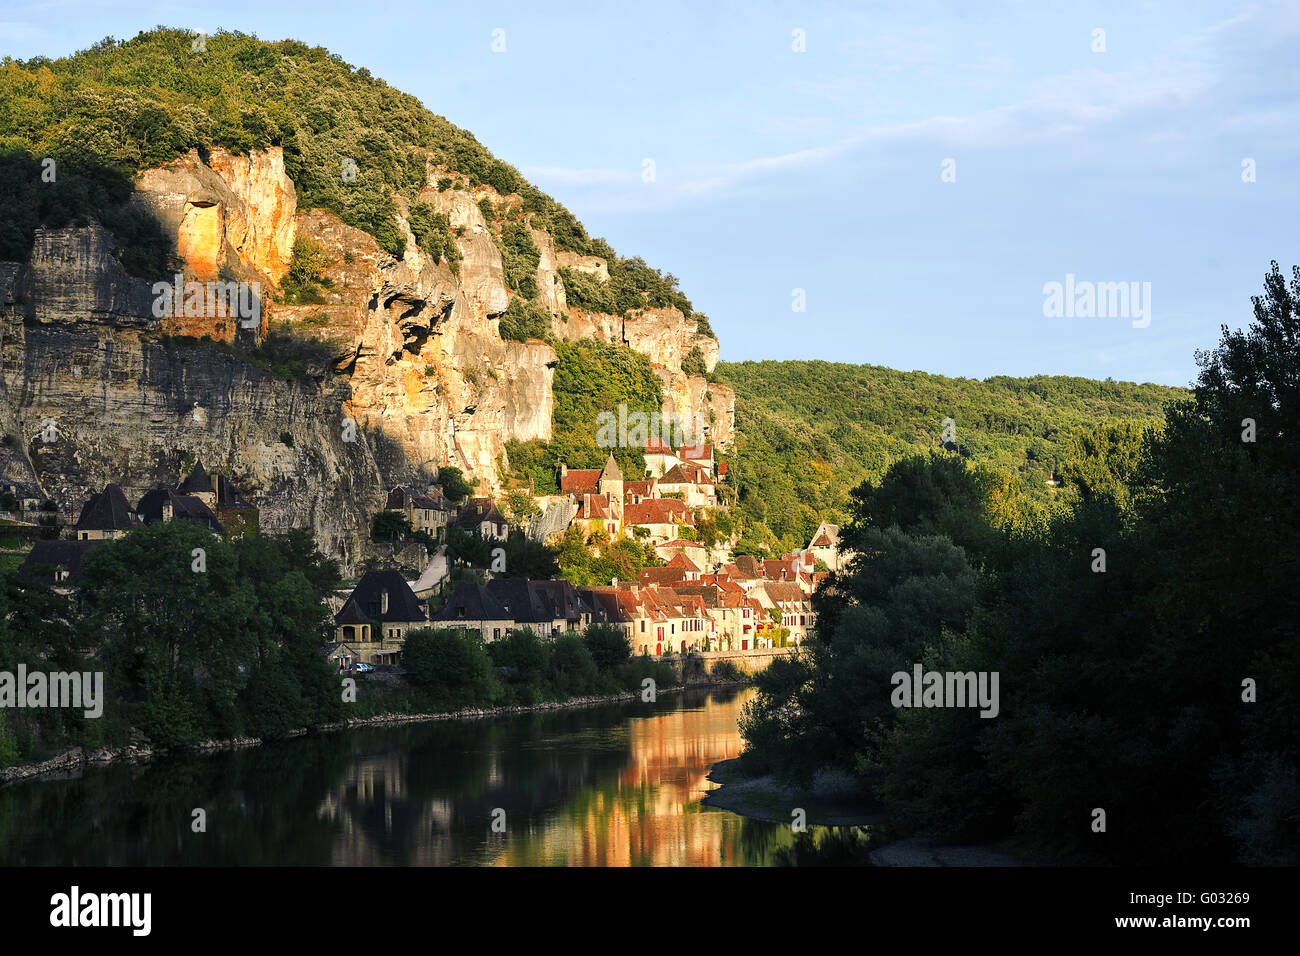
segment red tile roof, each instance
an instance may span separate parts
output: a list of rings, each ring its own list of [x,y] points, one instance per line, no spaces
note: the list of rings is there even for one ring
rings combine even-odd
[[[560,488],[562,493],[580,494],[597,492],[602,469],[578,469],[568,471],[561,477]]]
[[[693,515],[683,502],[673,499],[645,499],[641,503],[626,505],[624,511],[624,523],[628,525],[669,524],[676,522],[694,526]]]
[[[667,567],[672,568],[679,568],[686,571],[697,572],[703,570],[682,553],[678,553],[667,563]]]

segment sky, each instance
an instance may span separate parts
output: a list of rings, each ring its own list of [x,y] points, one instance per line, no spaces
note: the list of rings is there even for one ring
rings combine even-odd
[[[1244,327],[1273,258],[1287,271],[1300,261],[1296,225],[1300,177],[1300,3],[948,3],[578,3],[257,3],[187,4],[8,0],[0,16],[0,57],[63,56],[111,35],[123,40],[160,23],[210,33],[225,29],[322,46],[420,99],[512,164],[618,250],[673,274],[719,336],[724,360],[821,359],[965,376],[1056,374],[1186,386],[1196,377],[1195,350],[1215,347],[1222,326]],[[1097,283],[1123,283],[1132,294],[1126,310],[1115,285],[1092,306],[1077,297]],[[1069,307],[1053,310],[1051,283],[1070,289]]]

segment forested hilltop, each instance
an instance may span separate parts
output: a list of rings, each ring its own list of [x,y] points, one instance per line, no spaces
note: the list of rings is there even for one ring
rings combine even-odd
[[[399,195],[415,206],[430,161],[456,173],[438,187],[489,185],[502,196],[519,195],[528,224],[548,233],[558,249],[607,259],[610,282],[598,290],[608,311],[673,306],[691,317],[692,307],[675,282],[638,258],[621,259],[603,239],[591,237],[571,213],[490,152],[472,135],[362,68],[353,68],[334,53],[293,40],[272,42],[225,30],[207,38],[186,30],[159,28],[122,42],[110,37],[68,58],[0,61],[0,154],[6,174],[0,182],[0,261],[26,257],[36,225],[61,226],[96,218],[137,249],[129,265],[140,275],[164,269],[165,247],[152,225],[127,205],[134,173],[172,161],[192,149],[225,148],[236,155],[280,145],[302,208],[321,208],[374,236],[384,250],[401,257],[406,242],[397,221]],[[499,236],[511,289],[530,302],[538,290],[528,287],[538,252],[517,222]],[[456,259],[448,222],[429,211],[415,210],[413,229],[422,246]],[[573,272],[567,278],[576,302],[594,296],[588,277]],[[42,181],[40,162],[45,156],[58,160],[57,189]],[[355,165],[352,178],[339,175],[344,159]],[[695,316],[705,330],[707,318]]]
[[[719,362],[715,377],[735,389],[738,441],[734,470],[738,492],[738,513],[746,522],[748,543],[773,547],[803,547],[821,519],[841,521],[847,517],[850,491],[865,479],[878,480],[895,460],[942,448],[1019,479],[1020,491],[1045,503],[1054,496],[1048,481],[1069,456],[1068,443],[1088,428],[1124,420],[1151,423],[1162,421],[1164,402],[1188,393],[1172,387],[1060,376],[992,377],[981,381],[871,366],[813,361]],[[953,419],[953,431],[945,437],[945,418]]]

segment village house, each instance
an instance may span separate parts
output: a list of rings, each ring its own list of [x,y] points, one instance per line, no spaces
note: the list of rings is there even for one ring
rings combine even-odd
[[[695,566],[702,569],[706,567],[708,550],[705,546],[697,541],[681,538],[677,538],[672,540],[656,543],[654,547],[657,556],[667,563],[680,553],[688,557]]]
[[[611,539],[621,534],[625,522],[624,505],[624,476],[611,453],[602,469],[569,469],[563,464],[560,469],[560,491],[578,506],[573,520],[582,522],[587,536],[598,530],[604,531]]]
[[[131,508],[121,488],[115,484],[107,484],[103,491],[91,497],[84,505],[74,529],[78,541],[115,539],[122,537],[142,523],[136,511]]]
[[[629,528],[643,529],[641,533],[632,532],[654,544],[665,543],[679,538],[682,525],[694,528],[694,515],[681,500],[663,498],[651,498],[636,504],[626,506],[623,514],[625,525]]]
[[[641,481],[624,481],[624,505],[632,505],[639,504],[643,501],[659,497],[657,487],[657,479],[652,478]]]
[[[644,457],[648,474],[653,478],[658,478],[681,462],[666,441],[658,437],[652,437],[647,440],[644,451]]]
[[[490,498],[471,498],[464,506],[456,521],[457,526],[472,534],[476,532],[486,539],[504,541],[508,539],[509,529],[508,522]]]
[[[810,601],[807,594],[797,584],[786,581],[765,580],[750,595],[759,602],[765,611],[776,610],[780,616],[779,626],[791,631],[786,641],[797,645],[803,643],[813,623],[813,615]]]
[[[700,444],[682,446],[676,454],[681,464],[695,466],[712,478],[715,467],[714,450],[713,445],[708,443],[698,443]]]
[[[421,494],[404,485],[398,485],[390,491],[385,506],[385,510],[398,512],[405,516],[414,530],[425,532],[436,540],[440,540],[447,522],[447,507],[441,491],[437,486],[433,486],[425,493]]]
[[[42,539],[34,542],[32,548],[18,569],[17,574],[24,580],[45,585],[62,594],[69,593],[76,585],[80,576],[82,559],[89,550],[103,543],[103,539]]]
[[[178,494],[164,487],[160,487],[143,495],[136,510],[141,521],[147,524],[163,521],[183,520],[214,534],[221,534],[225,530],[204,499],[196,494]],[[211,497],[215,502],[215,490]]]
[[[430,623],[432,627],[471,630],[478,631],[485,643],[500,639],[515,626],[511,613],[504,608],[488,588],[474,580],[462,580]]]
[[[397,570],[372,570],[365,574],[335,617],[337,641],[355,647],[365,663],[396,664],[408,630],[428,626],[428,618],[422,605]],[[361,637],[368,633],[368,640],[362,641]]]
[[[841,557],[839,547],[839,526],[826,522],[822,522],[813,535],[810,545],[805,551],[813,556],[814,560],[821,560],[831,572],[841,570]]]
[[[660,497],[666,497],[679,495],[689,508],[717,507],[716,487],[713,480],[706,470],[693,464],[679,464],[672,468],[656,481]]]

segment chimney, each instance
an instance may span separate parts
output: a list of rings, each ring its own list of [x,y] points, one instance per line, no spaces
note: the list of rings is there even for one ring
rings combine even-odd
[[[562,462],[560,466],[560,478],[563,479],[567,474],[568,470],[566,464]]]
[[[389,602],[389,597],[388,592],[385,588],[381,593],[381,614],[388,612]]]

